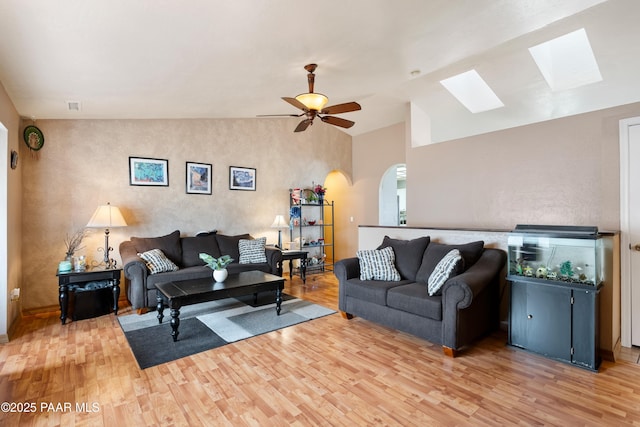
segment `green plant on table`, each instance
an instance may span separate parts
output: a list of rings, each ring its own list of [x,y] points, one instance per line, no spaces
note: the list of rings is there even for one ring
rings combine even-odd
[[[217,270],[222,270],[226,268],[226,266],[235,260],[228,255],[222,255],[221,257],[217,258],[205,253],[200,253],[199,258],[203,260],[210,269]]]

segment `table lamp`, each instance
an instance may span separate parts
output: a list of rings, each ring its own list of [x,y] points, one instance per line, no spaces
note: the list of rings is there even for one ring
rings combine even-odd
[[[271,226],[273,228],[277,228],[278,230],[278,248],[282,249],[282,240],[281,235],[282,229],[285,229],[289,227],[289,224],[286,223],[284,219],[283,215],[276,215],[274,221]]]
[[[122,215],[118,207],[111,206],[109,202],[105,205],[102,205],[97,208],[87,225],[88,228],[105,228],[105,236],[104,259],[105,269],[112,269],[116,268],[116,264],[115,260],[109,257],[109,252],[113,250],[113,248],[109,246],[109,228],[123,227],[128,226]],[[100,251],[101,247],[97,249]]]

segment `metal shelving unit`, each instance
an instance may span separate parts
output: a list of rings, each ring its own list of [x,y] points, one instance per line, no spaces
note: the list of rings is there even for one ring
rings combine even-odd
[[[334,202],[330,202],[322,198],[313,202],[295,201],[291,194],[294,190],[290,190],[290,240],[293,245],[289,248],[293,250],[299,249],[308,252],[306,263],[306,275],[328,271],[333,271],[335,238],[334,227]],[[294,274],[299,274],[300,265],[294,269]]]

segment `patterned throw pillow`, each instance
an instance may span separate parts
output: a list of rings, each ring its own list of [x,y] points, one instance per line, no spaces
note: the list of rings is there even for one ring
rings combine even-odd
[[[460,251],[457,249],[453,249],[442,258],[436,266],[428,280],[428,292],[430,296],[439,295],[441,288],[448,279],[456,275],[457,268],[462,261],[462,257]]]
[[[240,239],[238,243],[239,253],[239,264],[261,263],[265,263],[267,262],[265,250],[266,240],[266,236],[261,238],[253,239]]]
[[[389,246],[378,250],[358,250],[356,254],[359,260],[360,266],[360,280],[401,281],[400,275],[394,264],[395,256],[393,248]]]
[[[169,259],[165,255],[160,249],[153,249],[142,253],[138,253],[138,256],[144,260],[151,274],[166,272],[176,271],[180,268]]]

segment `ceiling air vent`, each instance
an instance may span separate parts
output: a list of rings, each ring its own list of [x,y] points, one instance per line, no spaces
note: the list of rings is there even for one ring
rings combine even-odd
[[[67,101],[68,110],[71,111],[80,111],[81,109],[81,103],[78,101]]]

